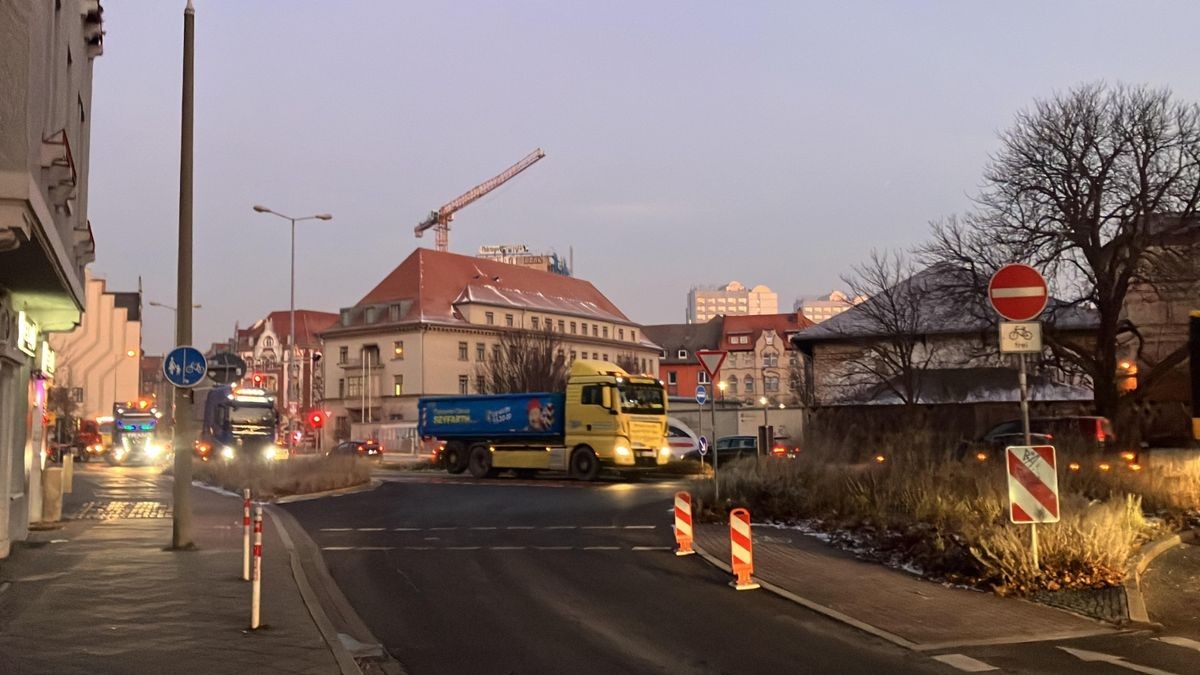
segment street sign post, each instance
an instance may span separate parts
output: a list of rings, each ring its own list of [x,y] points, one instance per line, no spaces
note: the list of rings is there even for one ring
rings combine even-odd
[[[701,384],[697,386],[695,392],[695,399],[698,405],[702,405],[706,402],[707,398],[707,392],[705,386]]]
[[[183,388],[192,388],[199,384],[205,376],[207,371],[207,361],[201,352],[192,346],[179,346],[169,352],[163,362],[163,369],[164,375],[169,382],[176,387]]]
[[[1008,446],[1005,451],[1009,500],[1010,505],[1009,512],[1011,523],[1031,525],[1031,547],[1034,566],[1038,567],[1037,523],[1057,523],[1060,518],[1056,458],[1054,446]]]
[[[229,384],[240,381],[246,374],[246,363],[242,358],[230,352],[221,352],[214,355],[208,363],[208,378],[219,384]]]
[[[709,377],[709,381],[715,383],[719,382],[719,371],[728,353],[724,350],[697,350],[695,353],[702,366]],[[715,395],[710,401],[711,431],[715,440],[717,436],[716,429]],[[713,463],[714,475],[714,498],[719,500],[719,484],[716,480],[716,472],[718,468],[718,459],[714,453]]]

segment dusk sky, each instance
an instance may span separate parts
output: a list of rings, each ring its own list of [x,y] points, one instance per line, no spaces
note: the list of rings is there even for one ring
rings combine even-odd
[[[573,246],[576,270],[640,323],[681,322],[690,286],[738,281],[771,286],[786,311],[796,296],[841,287],[839,279],[874,248],[908,248],[925,238],[930,220],[967,210],[998,131],[1034,99],[1092,80],[1170,86],[1179,98],[1200,101],[1195,26],[1200,25],[1198,2],[676,2],[353,2],[196,0],[195,302],[195,343],[202,348],[288,303],[288,223],[250,210],[256,202],[296,216],[329,211],[335,220],[298,225],[297,308],[335,311],[356,302],[419,244],[433,248],[433,233],[415,240],[412,228],[430,211],[541,146],[547,157],[507,185],[457,214],[450,237],[450,251],[472,255],[482,244],[521,243],[565,254]],[[146,300],[174,304],[178,194],[182,0],[105,1],[105,53],[95,63],[89,215],[98,251],[91,269],[117,290],[133,290],[142,276]],[[172,313],[147,306],[143,347],[158,354],[173,341]]]

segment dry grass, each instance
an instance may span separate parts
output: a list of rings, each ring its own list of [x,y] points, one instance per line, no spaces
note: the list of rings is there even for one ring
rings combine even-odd
[[[195,479],[240,494],[244,488],[250,488],[255,498],[267,500],[285,496],[314,493],[365,484],[370,480],[371,466],[367,461],[351,457],[326,458],[322,457],[306,457],[271,463],[255,462],[196,462],[193,469]]]
[[[829,461],[826,454],[807,452],[796,460],[752,459],[723,467],[719,477],[722,503],[713,503],[713,481],[698,480],[694,486],[702,517],[723,519],[731,507],[746,506],[757,521],[806,522],[857,546],[869,548],[880,558],[917,566],[930,576],[1009,593],[1022,593],[1036,589],[1077,588],[1118,583],[1136,546],[1156,532],[1143,515],[1143,508],[1177,522],[1200,506],[1200,466],[1153,466],[1136,473],[1123,468],[1106,472],[1085,469],[1061,474],[1062,520],[1057,524],[1039,526],[1041,570],[1033,568],[1029,544],[1029,526],[1008,523],[1006,475],[1000,463],[961,462],[891,453],[883,464],[871,462],[852,464]]]

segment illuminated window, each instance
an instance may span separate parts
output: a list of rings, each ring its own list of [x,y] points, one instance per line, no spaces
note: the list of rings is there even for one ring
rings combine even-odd
[[[403,341],[393,341],[393,360],[402,360],[404,357],[404,345]]]
[[[403,395],[403,375],[395,375],[393,385],[393,396],[399,396]]]

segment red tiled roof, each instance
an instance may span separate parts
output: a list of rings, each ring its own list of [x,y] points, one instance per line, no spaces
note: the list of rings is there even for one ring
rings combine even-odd
[[[788,334],[816,325],[799,312],[781,314],[725,316],[722,339],[722,349],[740,351],[753,350],[758,339],[764,330],[772,329],[783,342],[785,349],[794,349],[788,338]],[[749,344],[734,344],[730,342],[729,335],[750,334]]]
[[[320,346],[319,334],[333,325],[338,321],[339,315],[334,313],[296,309],[295,314],[296,336],[296,345],[303,349],[316,348]],[[290,312],[285,310],[271,312],[265,320],[259,320],[249,328],[238,330],[237,339],[239,350],[248,350],[263,332],[268,322],[272,325],[272,330],[280,341],[285,343],[290,330]]]
[[[401,322],[464,323],[454,307],[456,303],[470,302],[495,306],[537,310],[632,324],[626,315],[589,282],[580,279],[480,258],[418,248],[356,304],[355,308],[401,303],[405,310]],[[355,312],[351,325],[362,325],[362,313]]]

